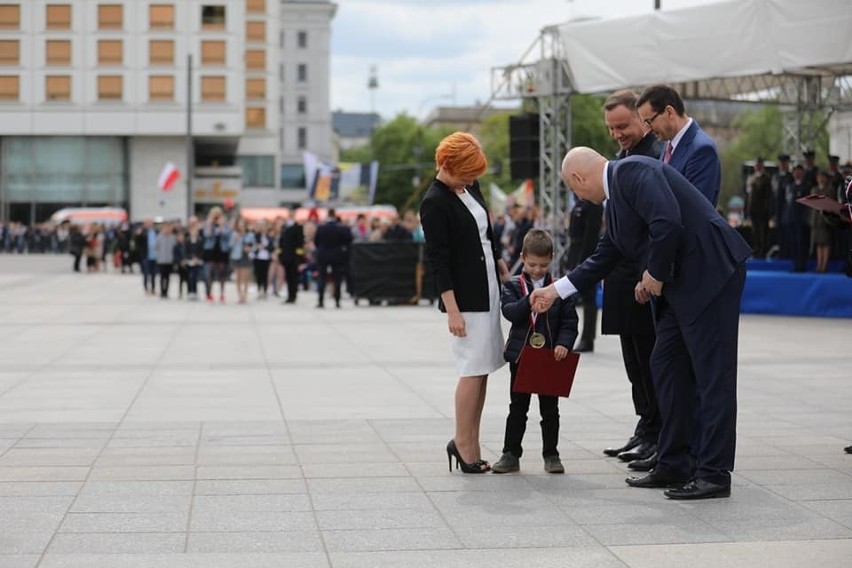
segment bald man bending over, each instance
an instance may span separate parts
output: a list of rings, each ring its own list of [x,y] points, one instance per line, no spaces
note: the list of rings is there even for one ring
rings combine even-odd
[[[594,254],[565,277],[532,293],[531,304],[535,312],[545,312],[557,297],[565,298],[602,280],[624,257],[638,262],[644,270],[635,290],[635,300],[644,303],[653,298],[657,339],[651,358],[651,370],[662,419],[657,466],[648,475],[625,480],[632,487],[669,488],[664,494],[671,499],[700,499],[730,496],[730,473],[734,467],[737,404],[736,389],[739,307],[745,279],[744,261],[751,253],[749,245],[718,214],[705,197],[678,172],[662,162],[643,156],[631,156],[612,163],[590,148],[580,147],[569,150],[562,164],[562,179],[579,197],[599,204],[606,200],[606,230]],[[691,467],[689,453],[694,427],[700,428],[695,468]]]

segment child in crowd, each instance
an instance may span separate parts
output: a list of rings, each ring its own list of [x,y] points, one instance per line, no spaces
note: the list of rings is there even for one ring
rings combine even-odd
[[[502,313],[512,324],[504,351],[504,357],[510,364],[510,407],[507,419],[502,457],[492,466],[492,472],[501,473],[520,471],[519,460],[523,454],[522,444],[532,395],[513,391],[522,349],[526,345],[536,348],[546,347],[553,349],[555,358],[560,361],[567,356],[576,339],[578,332],[578,317],[572,299],[558,299],[545,314],[533,314],[529,301],[529,295],[534,289],[548,285],[553,281],[549,271],[553,256],[553,240],[546,231],[531,228],[524,238],[520,258],[523,262],[523,272],[505,283],[502,295]],[[544,470],[550,473],[564,473],[557,446],[559,434],[558,397],[538,395],[543,445]]]

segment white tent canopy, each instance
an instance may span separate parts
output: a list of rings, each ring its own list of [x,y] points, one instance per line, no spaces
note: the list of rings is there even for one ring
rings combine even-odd
[[[784,76],[814,75],[831,80],[835,76],[852,75],[852,7],[849,0],[735,0],[686,9],[654,12],[643,16],[616,19],[575,21],[557,26],[559,41],[568,65],[573,88],[579,93],[599,93],[631,86],[641,86],[657,83],[680,84],[695,83],[689,96],[698,97],[724,89],[728,94],[737,90],[737,78],[761,76],[763,87],[784,86]]]

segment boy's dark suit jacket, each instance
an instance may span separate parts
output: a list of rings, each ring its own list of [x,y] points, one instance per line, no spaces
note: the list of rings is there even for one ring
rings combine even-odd
[[[533,284],[529,276],[524,273],[508,280],[504,285],[501,303],[503,316],[512,323],[504,350],[504,360],[514,363],[518,360],[521,350],[528,339],[531,324],[530,319],[531,310],[528,295],[533,289]],[[545,347],[550,348],[560,345],[571,351],[578,335],[578,317],[572,298],[558,299],[546,313],[546,318],[542,314],[536,318],[535,331],[544,334],[546,341]],[[525,279],[528,293],[524,296],[520,281],[521,277]],[[549,285],[552,281],[551,275],[545,275],[544,286]]]
[[[467,207],[447,185],[434,178],[420,205],[420,217],[426,241],[426,254],[435,276],[436,286],[439,297],[443,292],[452,289],[461,312],[489,312],[488,278],[485,258],[476,222]],[[495,275],[499,283],[499,271],[496,267],[499,256],[497,245],[489,219],[487,232],[495,265]],[[487,213],[487,206],[476,181],[466,189]],[[439,310],[446,311],[443,302],[439,300]]]

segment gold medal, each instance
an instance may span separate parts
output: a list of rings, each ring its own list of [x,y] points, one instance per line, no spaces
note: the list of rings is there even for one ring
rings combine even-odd
[[[545,346],[546,342],[545,336],[542,333],[535,332],[530,335],[529,342],[530,346],[536,349],[539,349]]]

